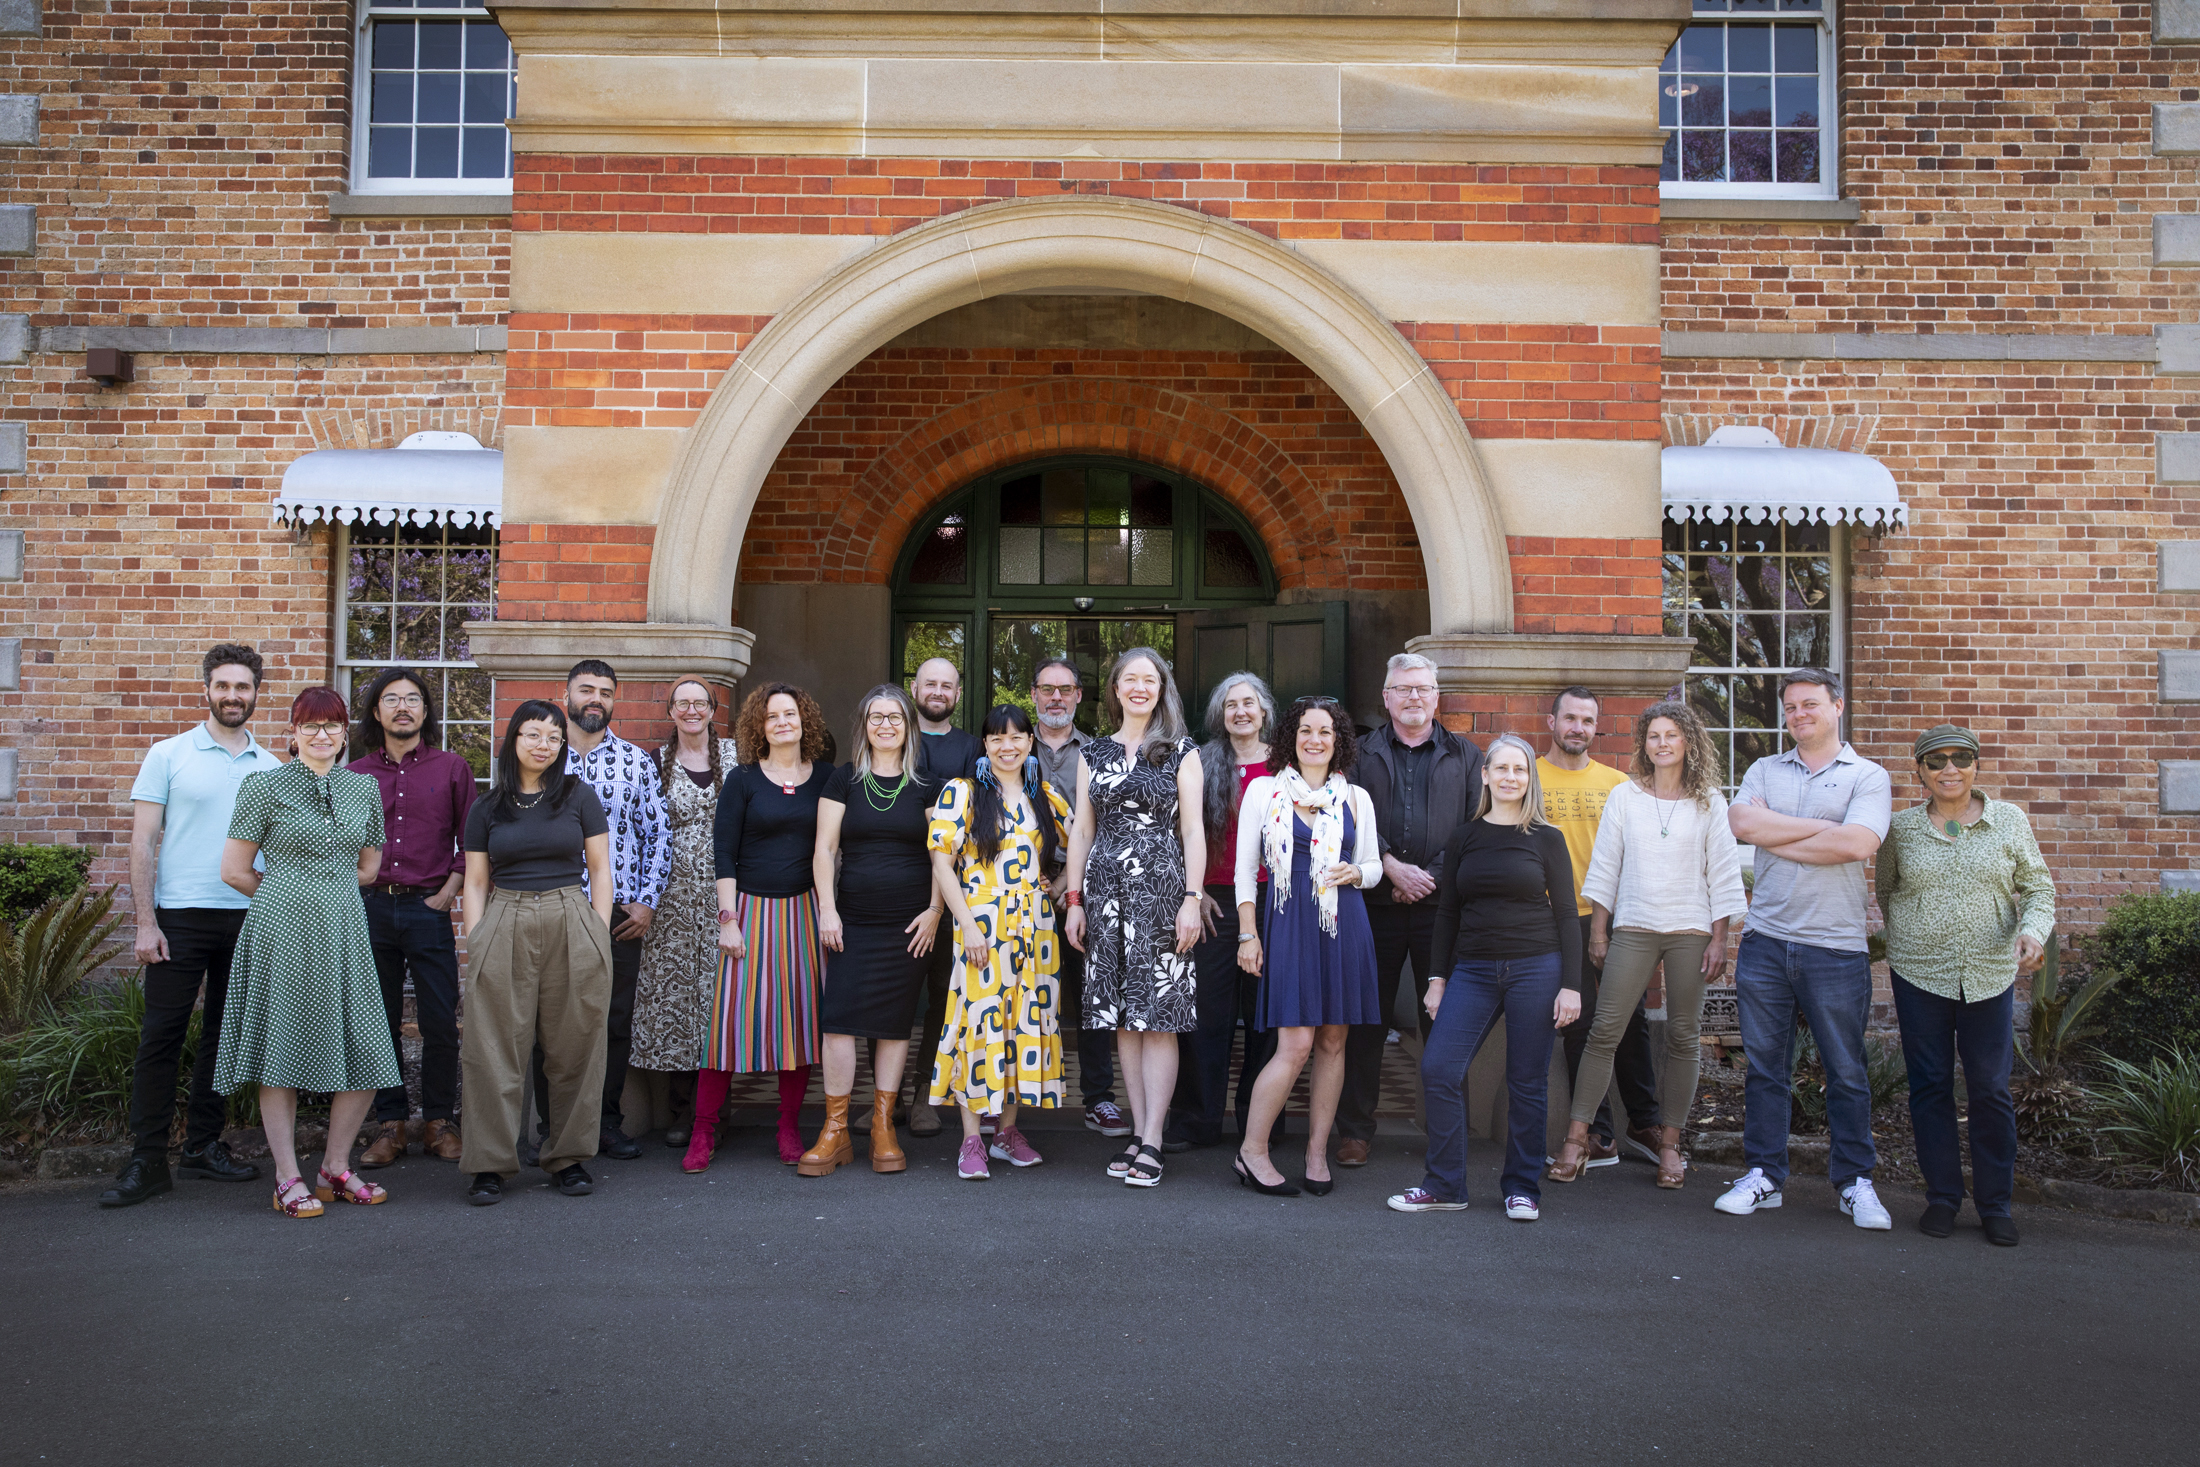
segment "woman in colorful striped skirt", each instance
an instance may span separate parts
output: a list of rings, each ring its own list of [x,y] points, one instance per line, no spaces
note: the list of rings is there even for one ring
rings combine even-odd
[[[775,682],[748,695],[734,729],[741,763],[726,779],[717,806],[714,837],[721,971],[696,1089],[696,1117],[683,1167],[690,1173],[706,1170],[714,1153],[716,1125],[734,1073],[779,1073],[778,1149],[781,1162],[793,1166],[804,1152],[797,1120],[811,1065],[819,1054],[818,1003],[823,967],[812,864],[819,800],[832,771],[826,760],[823,714],[807,692]]]

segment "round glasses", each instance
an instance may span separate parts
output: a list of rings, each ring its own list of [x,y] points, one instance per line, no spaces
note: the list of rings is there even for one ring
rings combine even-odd
[[[904,725],[906,719],[899,711],[889,713],[873,713],[868,716],[867,721],[870,727],[899,727]]]

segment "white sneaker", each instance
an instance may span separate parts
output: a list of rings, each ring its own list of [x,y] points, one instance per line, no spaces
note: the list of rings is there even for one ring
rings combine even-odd
[[[1538,1203],[1534,1200],[1518,1195],[1510,1195],[1505,1200],[1505,1213],[1508,1219],[1523,1221],[1537,1221],[1540,1215]]]
[[[1761,1168],[1754,1168],[1734,1182],[1728,1191],[1714,1202],[1715,1210],[1732,1215],[1748,1215],[1758,1210],[1778,1209],[1782,1204],[1783,1198],[1779,1187],[1766,1178]]]
[[[1868,1178],[1860,1178],[1840,1194],[1840,1212],[1851,1216],[1857,1227],[1868,1230],[1887,1230],[1891,1228],[1891,1218],[1886,1208],[1877,1197],[1873,1182]]]

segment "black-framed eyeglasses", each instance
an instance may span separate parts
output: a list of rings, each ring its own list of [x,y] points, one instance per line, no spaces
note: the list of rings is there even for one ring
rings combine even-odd
[[[1952,762],[1959,769],[1973,768],[1978,756],[1967,750],[1934,751],[1924,756],[1919,762],[1928,770],[1937,771],[1944,769]]]

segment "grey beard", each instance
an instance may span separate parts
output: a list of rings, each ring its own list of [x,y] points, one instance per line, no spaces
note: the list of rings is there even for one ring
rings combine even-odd
[[[1070,726],[1073,721],[1073,714],[1069,712],[1042,712],[1037,715],[1038,723],[1051,730],[1057,730]]]

